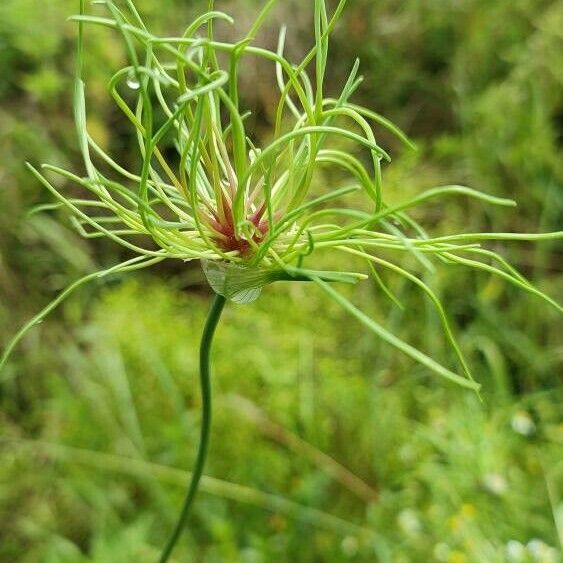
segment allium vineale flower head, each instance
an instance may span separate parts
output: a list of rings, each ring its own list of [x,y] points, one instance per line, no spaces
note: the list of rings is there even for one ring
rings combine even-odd
[[[329,40],[347,1],[341,0],[330,15],[324,0],[313,1],[315,44],[301,61],[292,63],[284,55],[286,31],[282,27],[276,52],[255,45],[255,37],[277,0],[268,0],[248,33],[233,43],[218,41],[213,34],[217,19],[232,24],[234,19],[212,6],[176,37],[163,37],[150,33],[131,0],[97,2],[107,10],[106,16],[87,15],[81,1],[81,14],[72,18],[79,26],[78,68],[74,103],[77,131],[86,171],[84,177],[51,165],[29,169],[71,214],[74,225],[84,237],[107,237],[137,254],[133,259],[78,281],[18,333],[15,342],[78,285],[97,276],[147,267],[165,259],[200,260],[213,291],[235,301],[248,302],[258,297],[262,287],[276,280],[311,280],[381,338],[439,374],[472,389],[477,389],[437,296],[424,281],[388,257],[408,253],[427,266],[434,260],[443,265],[457,264],[490,272],[560,307],[537,289],[495,252],[481,247],[481,241],[496,239],[532,240],[562,237],[560,232],[537,235],[479,233],[433,237],[405,212],[429,200],[454,195],[479,199],[489,204],[512,206],[516,204],[463,186],[453,185],[432,188],[399,204],[387,205],[383,192],[382,168],[391,159],[375,138],[379,128],[386,128],[408,146],[412,144],[397,127],[372,110],[353,103],[352,97],[362,81],[356,60],[340,93],[334,97],[325,96],[325,73],[328,64]],[[332,282],[353,283],[372,275],[384,295],[395,299],[377,272],[385,268],[415,284],[425,292],[438,311],[447,338],[459,360],[462,375],[458,375],[396,337],[337,292]],[[141,165],[138,170],[127,170],[88,134],[83,67],[86,62],[84,42],[85,26],[104,26],[121,36],[130,62],[109,78],[109,92],[136,135]],[[248,113],[239,102],[239,78],[249,57],[269,61],[280,92],[269,141],[258,143],[247,128]],[[366,264],[365,272],[328,272],[307,268],[320,250],[360,257]],[[91,198],[77,199],[63,193],[50,178],[53,173],[90,191]],[[339,170],[328,178],[348,177],[344,185],[328,183],[321,192],[313,188],[319,168]]]

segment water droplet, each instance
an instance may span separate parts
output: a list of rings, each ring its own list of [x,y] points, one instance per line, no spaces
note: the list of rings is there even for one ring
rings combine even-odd
[[[141,87],[139,82],[133,73],[131,73],[128,77],[126,83],[129,88],[133,90],[137,90]]]

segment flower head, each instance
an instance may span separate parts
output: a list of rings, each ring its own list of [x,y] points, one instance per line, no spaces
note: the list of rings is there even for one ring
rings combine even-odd
[[[481,248],[480,241],[492,239],[535,239],[561,237],[561,233],[529,235],[477,233],[433,238],[404,212],[429,200],[454,194],[479,199],[491,204],[512,206],[514,202],[458,185],[433,188],[391,207],[384,200],[382,168],[391,158],[377,142],[374,127],[387,129],[409,147],[413,145],[397,127],[370,109],[354,104],[351,100],[362,80],[356,60],[338,97],[325,97],[324,79],[328,61],[329,38],[347,1],[341,0],[333,13],[329,14],[324,0],[314,0],[315,44],[302,61],[293,64],[284,56],[285,28],[281,30],[276,52],[254,45],[254,38],[277,0],[268,0],[249,32],[234,43],[217,41],[213,33],[216,20],[233,23],[232,18],[212,6],[177,37],[160,37],[150,32],[130,0],[121,3],[105,0],[106,18],[81,14],[73,18],[79,25],[78,73],[75,97],[76,126],[87,174],[83,177],[47,164],[42,168],[88,189],[93,198],[77,199],[65,195],[40,171],[30,166],[33,173],[71,213],[76,228],[86,237],[105,236],[135,252],[137,257],[97,275],[146,267],[165,259],[201,260],[212,289],[231,299],[246,302],[256,298],[265,284],[281,280],[311,280],[381,338],[440,375],[477,390],[438,297],[420,278],[382,255],[408,253],[427,266],[433,257],[446,264],[459,264],[488,271],[550,301],[494,252]],[[331,282],[353,283],[372,275],[383,294],[398,302],[377,273],[385,268],[419,286],[437,308],[447,338],[459,360],[463,376],[458,375],[396,337],[337,292]],[[121,35],[130,62],[109,79],[109,92],[135,132],[142,164],[139,170],[127,170],[88,135],[82,68],[84,64],[84,26],[104,26]],[[245,61],[252,56],[271,62],[280,91],[270,142],[258,146],[245,126],[249,112],[240,107],[238,85]],[[305,268],[321,248],[363,259],[367,272],[326,272]],[[312,188],[320,167],[336,169],[349,178],[344,185],[327,185],[322,193]],[[363,202],[352,205],[350,194],[362,194]],[[163,151],[172,145],[175,152]]]

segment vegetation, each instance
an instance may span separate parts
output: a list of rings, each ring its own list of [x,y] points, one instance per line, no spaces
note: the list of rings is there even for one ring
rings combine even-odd
[[[499,280],[453,267],[434,269],[407,253],[403,263],[446,302],[483,390],[484,405],[472,395],[436,384],[425,370],[366,333],[316,289],[295,284],[269,287],[251,308],[232,307],[218,336],[215,388],[218,406],[207,473],[226,480],[205,479],[179,560],[237,561],[300,560],[463,561],[556,560],[561,525],[558,491],[560,437],[556,405],[561,393],[555,375],[561,354],[556,315]],[[25,338],[24,351],[7,364],[2,383],[2,480],[14,484],[3,490],[3,559],[29,561],[154,560],[172,524],[187,477],[179,468],[193,467],[199,418],[195,350],[207,298],[200,270],[181,264],[161,266],[128,282],[116,275],[76,294],[53,318]],[[353,1],[335,37],[352,50],[369,45],[362,73],[369,77],[356,94],[380,99],[376,109],[389,114],[415,136],[419,152],[402,151],[384,174],[391,207],[415,197],[427,187],[455,179],[521,201],[521,211],[494,211],[479,202],[458,205],[445,199],[415,213],[417,220],[446,235],[462,226],[465,232],[556,230],[560,216],[558,140],[557,57],[559,11],[548,3],[496,4],[494,8],[472,2],[439,10],[406,5],[399,14],[390,2],[374,7]],[[74,278],[132,255],[104,243],[86,244],[60,224],[61,211],[24,216],[31,203],[51,205],[20,167],[24,159],[54,162],[72,170],[80,162],[69,114],[72,28],[60,24],[73,7],[57,1],[42,16],[58,21],[53,32],[21,1],[9,1],[0,9],[3,79],[2,141],[3,167],[2,295],[2,315],[5,343],[16,326]],[[441,336],[439,315],[411,287],[411,280],[381,273],[380,285],[358,284],[349,295],[379,323],[450,366],[456,356]],[[120,154],[136,170],[135,136],[121,126],[102,89],[107,70],[128,64],[110,35],[98,29],[87,80],[94,113],[89,115],[89,129],[101,150]],[[557,295],[557,243],[543,241],[536,247],[512,247],[501,240],[498,247],[549,294]],[[252,128],[267,141],[265,125],[277,123],[270,86],[265,78],[240,105],[254,108]],[[173,2],[160,12],[148,1],[139,4],[167,32],[194,16]],[[336,98],[347,80],[341,69],[354,63],[337,47],[338,62],[329,68],[325,86]],[[488,35],[482,10],[509,23],[501,39]],[[315,263],[324,269],[346,270],[346,261],[322,254]],[[304,54],[310,43],[293,30],[285,43]],[[33,49],[22,38],[21,21],[38,27]],[[339,175],[320,171],[311,189],[319,191]],[[273,17],[296,20],[289,2]],[[383,298],[383,281],[402,306]],[[483,70],[475,80],[473,60],[479,60]],[[256,11],[240,3],[234,14]],[[338,153],[347,155],[352,146],[343,141]],[[52,70],[42,63],[51,52]],[[468,31],[458,20],[475,22]]]

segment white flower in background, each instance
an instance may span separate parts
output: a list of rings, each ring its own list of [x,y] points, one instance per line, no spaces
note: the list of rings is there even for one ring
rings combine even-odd
[[[527,562],[533,561],[539,563],[559,563],[561,560],[556,549],[550,546],[538,538],[533,538],[525,545],[517,540],[509,540],[505,546],[506,560],[512,563]]]
[[[507,490],[508,486],[507,482],[504,476],[498,473],[490,473],[485,475],[482,482],[484,487],[490,492],[496,495],[501,496],[505,494]]]
[[[556,549],[550,546],[541,540],[536,538],[534,538],[528,542],[526,546],[528,552],[533,558],[533,560],[539,563],[557,563],[561,560]]]
[[[505,547],[506,556],[508,561],[513,562],[520,562],[525,561],[526,553],[526,547],[520,542],[516,540],[509,540]]]
[[[513,416],[511,420],[511,426],[514,431],[515,432],[524,436],[529,436],[535,433],[536,429],[536,426],[530,415],[527,411],[521,410],[516,412]]]
[[[439,542],[441,543],[436,544],[434,548],[433,553],[434,557],[437,561],[444,562],[448,561],[449,555],[451,550],[449,545],[443,542]]]
[[[422,530],[422,526],[418,516],[414,510],[410,509],[404,509],[399,513],[398,518],[398,523],[403,532],[408,535],[415,536],[419,534]]]

